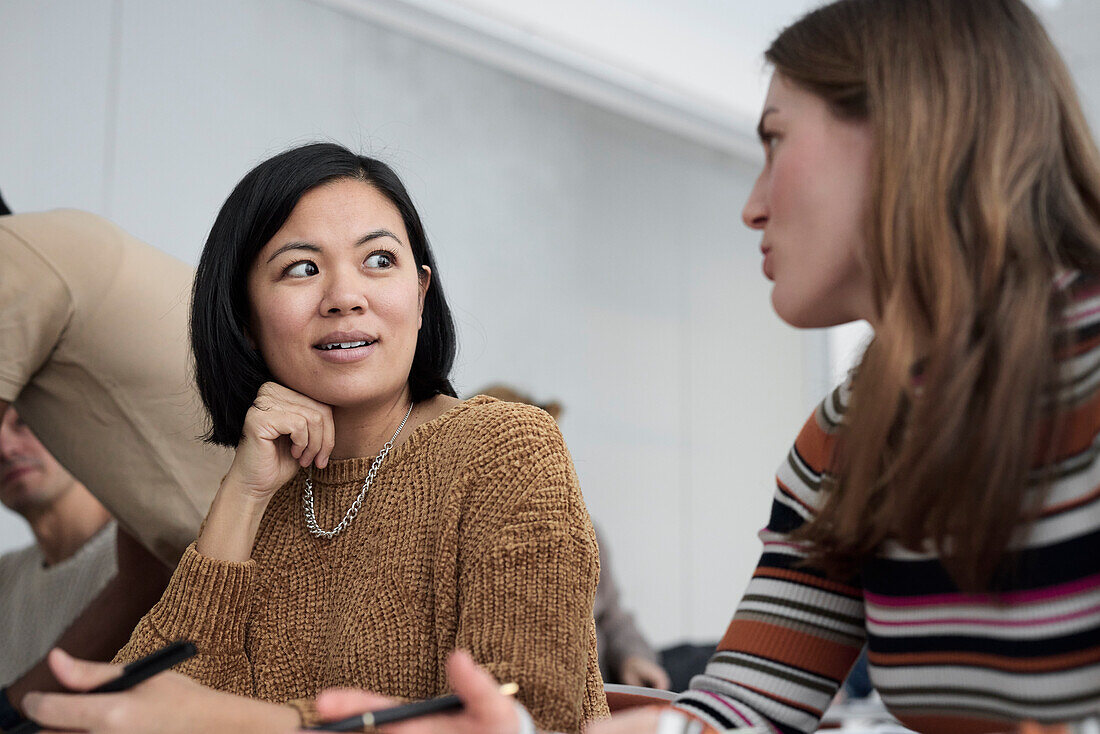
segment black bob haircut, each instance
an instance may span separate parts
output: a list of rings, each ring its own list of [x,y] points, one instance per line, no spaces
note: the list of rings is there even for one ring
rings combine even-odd
[[[398,176],[385,164],[332,143],[313,143],[285,151],[259,164],[239,182],[221,208],[208,237],[197,268],[192,297],[191,340],[198,389],[212,422],[204,439],[230,448],[239,444],[244,419],[262,383],[274,379],[259,351],[252,346],[248,336],[250,310],[247,295],[247,274],[258,253],[287,220],[301,197],[312,189],[338,179],[358,179],[378,190],[397,208],[403,220],[417,268],[427,264],[433,274],[423,307],[423,324],[419,333],[408,381],[414,403],[439,394],[457,396],[449,378],[456,351],[456,335],[452,315],[444,297],[438,271],[418,213]]]

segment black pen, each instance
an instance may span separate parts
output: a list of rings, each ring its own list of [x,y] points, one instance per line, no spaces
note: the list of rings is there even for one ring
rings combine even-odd
[[[338,721],[310,727],[310,730],[346,732],[398,722],[422,716],[458,710],[464,706],[460,698],[452,694],[447,696],[415,702],[354,716]],[[518,685],[514,682],[501,685],[499,691],[502,695],[511,696],[518,692]]]
[[[197,649],[193,643],[185,641],[176,641],[140,659],[126,665],[121,675],[85,693],[106,693],[122,691],[131,688],[153,676],[197,654]],[[33,734],[40,731],[39,725],[32,721],[28,720],[10,730],[7,734]]]

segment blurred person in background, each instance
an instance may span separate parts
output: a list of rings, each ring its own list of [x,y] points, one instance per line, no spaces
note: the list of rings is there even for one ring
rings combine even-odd
[[[19,417],[15,408],[8,408],[0,420],[0,503],[26,520],[35,538],[32,545],[0,555],[0,680],[11,680],[39,661],[71,622],[116,574],[115,525],[106,509],[83,486],[56,461]]]
[[[229,467],[231,456],[225,449],[201,443],[205,416],[188,366],[187,307],[194,271],[190,266],[151,247],[94,214],[73,210],[11,214],[5,203],[0,220],[0,412],[14,403],[21,419],[64,468],[71,472],[117,521],[117,574],[73,621],[56,643],[86,659],[109,660],[128,638],[138,620],[159,597],[176,562],[198,530],[217,483]],[[42,660],[14,680],[0,679],[0,730],[21,720],[18,703],[28,690],[56,690],[59,686]]]
[[[619,588],[610,563],[610,553],[597,524],[596,531],[600,557],[600,574],[593,611],[596,627],[600,664],[605,682],[663,689],[668,689],[670,684],[669,676],[658,660],[658,655],[638,628],[633,615],[622,606]],[[478,392],[505,401],[537,406],[546,411],[555,421],[559,421],[563,408],[559,402],[537,403],[532,397],[503,384],[494,384]]]

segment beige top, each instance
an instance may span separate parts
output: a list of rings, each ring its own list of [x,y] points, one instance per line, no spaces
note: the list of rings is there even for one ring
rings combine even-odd
[[[599,570],[595,537],[563,439],[554,421],[542,410],[481,396],[464,402],[418,428],[383,463],[356,519],[334,540],[315,539],[306,530],[302,502],[304,476],[300,474],[277,491],[264,515],[250,562],[218,562],[188,548],[162,599],[139,624],[117,661],[131,661],[174,639],[192,639],[201,653],[176,669],[211,687],[274,702],[292,702],[312,724],[312,699],[323,687],[350,686],[418,700],[448,692],[443,661],[454,648],[465,648],[499,680],[519,683],[519,698],[542,729],[579,733],[586,719],[608,716],[597,660],[592,604]],[[320,527],[333,528],[358,494],[371,459],[336,460],[313,477],[316,512]]]
[[[190,376],[187,322],[192,268],[141,242],[96,215],[71,210],[0,216],[0,400],[16,403],[22,418],[64,467],[80,479],[128,532],[172,566],[195,536],[219,482],[230,464],[231,453],[198,442],[206,417]]]

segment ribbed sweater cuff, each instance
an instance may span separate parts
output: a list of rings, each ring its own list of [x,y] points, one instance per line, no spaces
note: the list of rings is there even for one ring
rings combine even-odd
[[[302,698],[304,699],[295,699],[285,702],[298,711],[300,718],[300,725],[303,727],[315,726],[322,723],[316,708],[316,699]]]
[[[150,611],[150,621],[166,639],[184,639],[194,642],[201,652],[208,654],[242,649],[244,640],[244,633],[251,603],[255,561],[231,562],[213,559],[199,554],[193,542],[185,551],[160,602]]]

